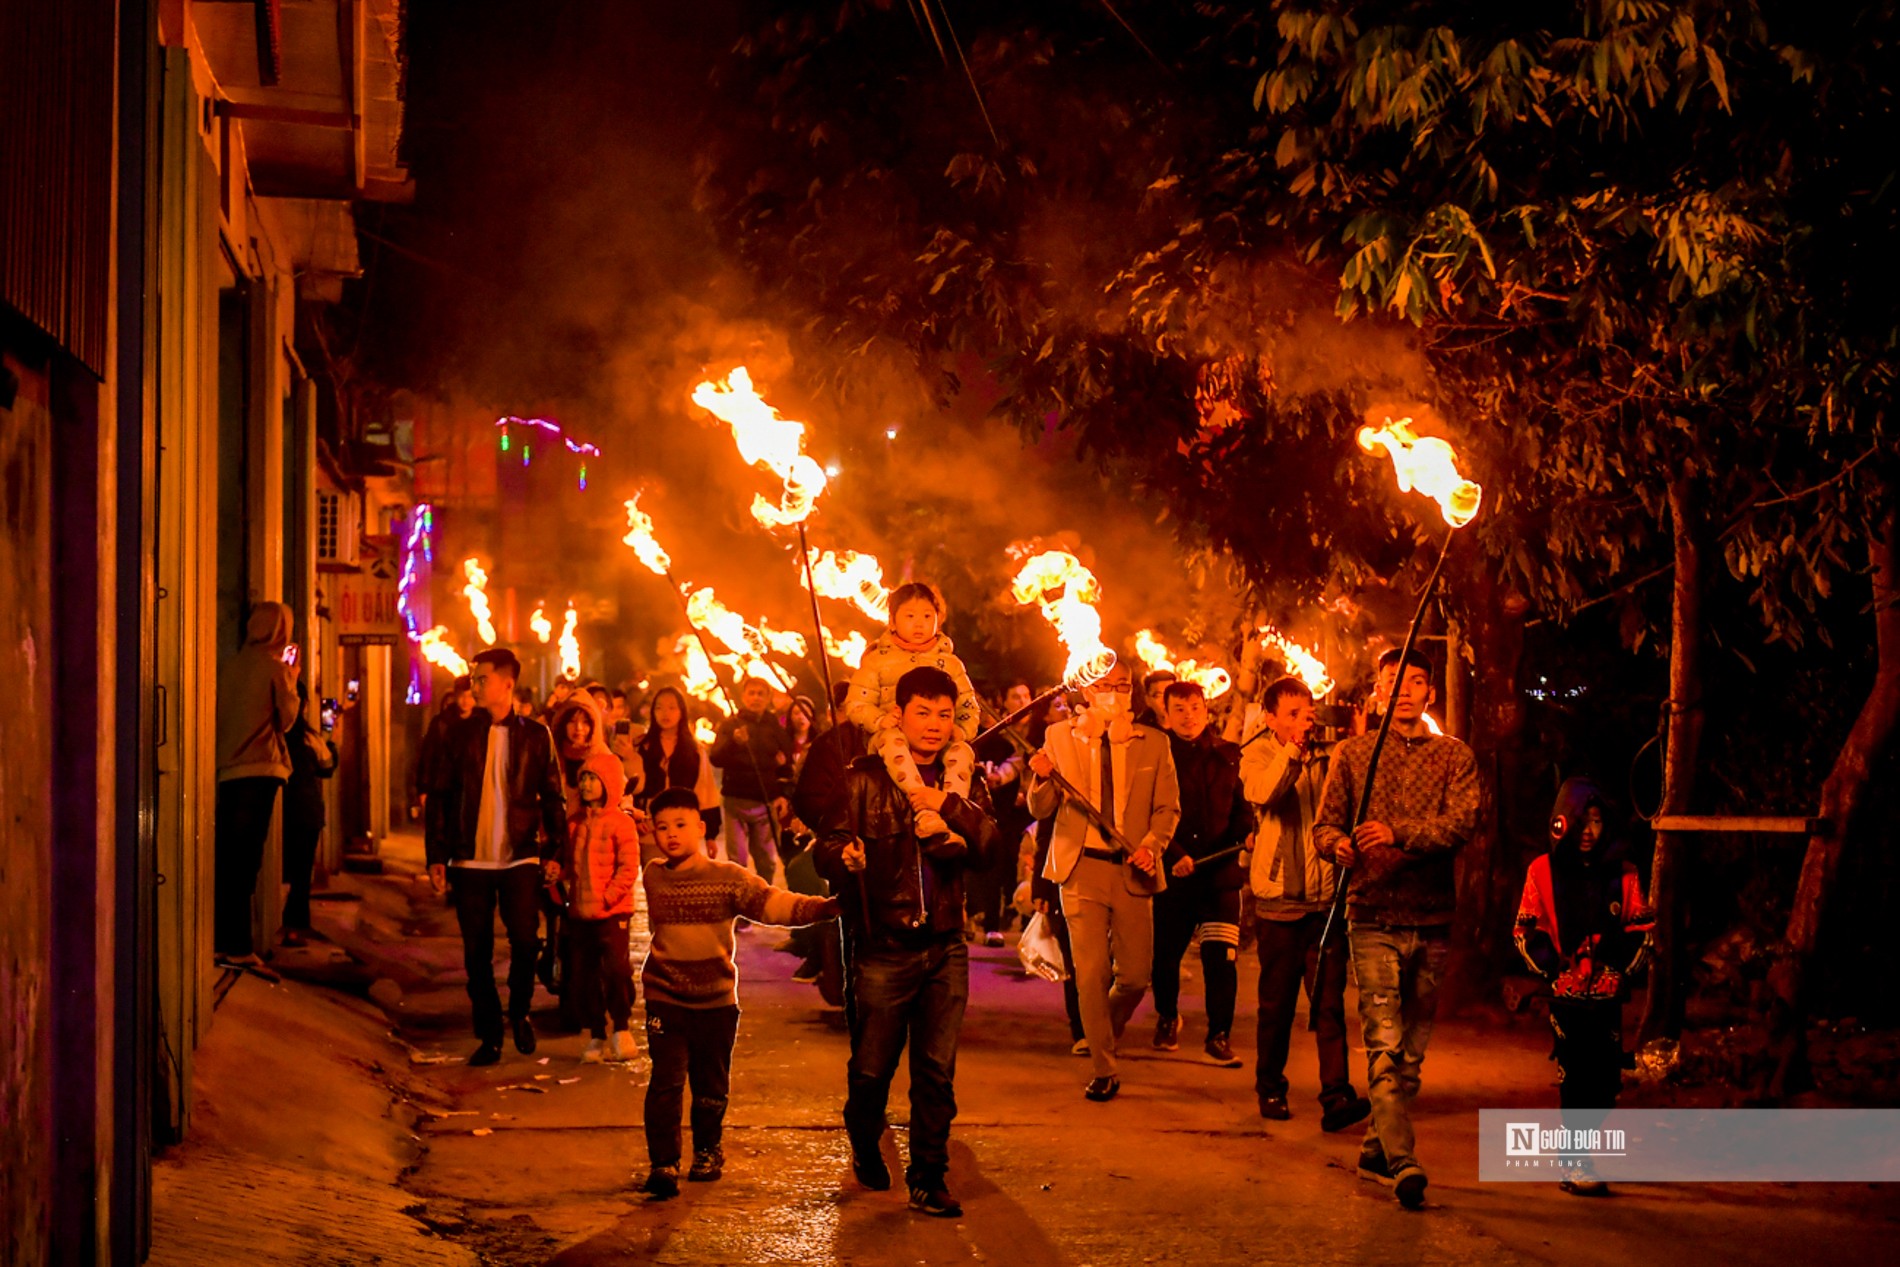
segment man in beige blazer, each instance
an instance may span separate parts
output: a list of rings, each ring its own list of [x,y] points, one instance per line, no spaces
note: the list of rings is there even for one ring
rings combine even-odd
[[[1062,886],[1062,911],[1068,923],[1080,1007],[1094,1071],[1084,1095],[1101,1103],[1119,1093],[1117,1046],[1123,1030],[1147,991],[1152,967],[1153,941],[1152,896],[1167,884],[1159,862],[1179,819],[1178,789],[1170,746],[1164,733],[1134,724],[1130,670],[1120,664],[1085,691],[1089,707],[1079,718],[1050,726],[1042,750],[1031,759],[1026,803],[1037,820],[1057,816],[1043,876]],[[1132,849],[1087,816],[1050,775],[1057,771],[1103,814]]]

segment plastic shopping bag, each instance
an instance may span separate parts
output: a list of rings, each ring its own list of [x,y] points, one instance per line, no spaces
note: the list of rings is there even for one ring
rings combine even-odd
[[[1018,954],[1026,972],[1056,984],[1068,978],[1068,973],[1059,943],[1050,929],[1047,917],[1041,912],[1036,912],[1030,918],[1020,938]]]

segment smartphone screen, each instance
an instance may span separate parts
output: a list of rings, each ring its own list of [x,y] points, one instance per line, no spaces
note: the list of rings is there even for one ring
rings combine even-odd
[[[297,644],[292,643],[287,645],[282,653],[282,661],[287,665],[295,665],[298,659],[299,650]]]

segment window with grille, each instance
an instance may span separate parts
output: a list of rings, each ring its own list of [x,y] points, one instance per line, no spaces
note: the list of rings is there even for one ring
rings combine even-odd
[[[330,562],[344,562],[341,553],[342,494],[335,492],[318,490],[317,495],[316,520],[316,556],[319,561]]]

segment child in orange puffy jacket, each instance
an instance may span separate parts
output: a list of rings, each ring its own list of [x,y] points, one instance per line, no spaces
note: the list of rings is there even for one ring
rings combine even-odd
[[[1516,921],[1515,942],[1526,963],[1551,985],[1550,1014],[1564,1123],[1574,1129],[1598,1126],[1617,1102],[1624,1063],[1620,1018],[1630,976],[1644,957],[1654,920],[1636,867],[1623,859],[1620,842],[1609,829],[1607,800],[1592,780],[1572,777],[1561,787],[1549,818],[1550,851],[1530,864]],[[1579,1195],[1598,1195],[1606,1189],[1582,1159],[1568,1168],[1561,1187]]]
[[[572,947],[573,982],[578,1013],[592,1033],[580,1059],[587,1062],[631,1060],[638,1053],[628,1026],[635,997],[628,935],[640,874],[639,840],[634,820],[619,808],[627,780],[619,757],[600,750],[586,757],[576,778],[582,807],[569,819],[567,845],[559,868],[567,881],[566,924]],[[612,1043],[608,1043],[608,1021],[612,1027]]]

